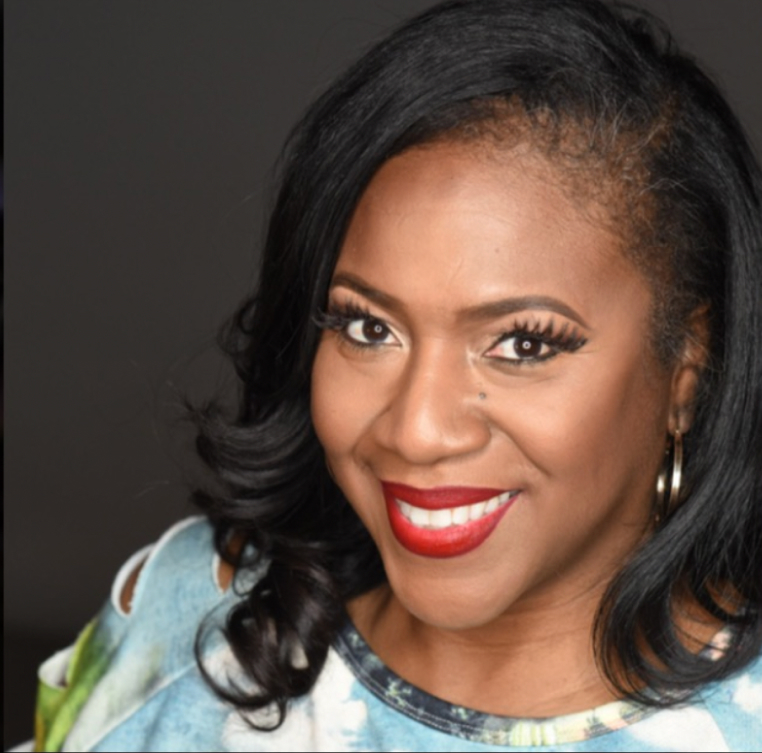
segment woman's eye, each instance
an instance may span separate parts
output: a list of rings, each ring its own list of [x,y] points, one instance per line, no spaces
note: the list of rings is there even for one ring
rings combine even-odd
[[[519,334],[506,337],[500,341],[486,353],[486,357],[492,357],[514,362],[543,360],[555,355],[556,350],[541,339],[535,336],[524,334]]]
[[[382,321],[372,317],[367,318],[355,319],[348,324],[345,331],[348,338],[359,344],[366,345],[374,345],[387,344],[395,339],[388,326]]]

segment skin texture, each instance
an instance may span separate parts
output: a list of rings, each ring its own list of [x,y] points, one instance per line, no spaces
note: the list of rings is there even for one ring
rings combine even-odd
[[[349,613],[370,645],[394,671],[435,696],[483,711],[516,716],[547,716],[587,709],[613,698],[596,669],[590,638],[595,611],[608,580],[651,527],[653,491],[669,430],[685,428],[697,364],[690,353],[668,370],[658,364],[649,346],[651,295],[645,279],[621,253],[621,241],[593,219],[601,210],[565,196],[553,166],[527,149],[498,152],[459,144],[441,143],[409,150],[383,165],[356,208],[335,270],[328,308],[358,306],[380,322],[361,318],[324,332],[313,368],[312,418],[333,474],[380,549],[390,584],[349,604]],[[489,537],[473,551],[449,558],[423,557],[404,548],[391,531],[380,480],[426,489],[453,485],[521,491]],[[520,339],[500,339],[518,327],[574,337],[575,349],[557,350],[534,339],[525,346],[544,360],[519,361]],[[472,310],[492,302],[529,296],[553,299],[506,313]],[[371,335],[373,347],[357,347]]]

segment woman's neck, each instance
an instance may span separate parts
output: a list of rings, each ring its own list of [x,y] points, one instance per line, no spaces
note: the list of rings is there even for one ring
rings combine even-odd
[[[604,588],[592,589],[564,603],[522,605],[488,625],[466,630],[444,630],[420,621],[401,604],[388,586],[384,585],[352,601],[347,608],[355,626],[371,648],[392,671],[419,688],[450,703],[497,715],[544,718],[579,712],[613,701],[619,697],[602,675],[595,660],[592,637],[593,624]],[[723,625],[689,600],[681,599],[681,605],[675,608],[675,623],[687,649],[696,653],[706,646]]]
[[[459,631],[445,630],[423,623],[405,609],[386,585],[351,602],[347,608],[355,626],[373,650],[388,667],[407,681],[427,692],[451,703],[494,714],[518,717],[548,717],[581,711],[616,699],[598,671],[593,654],[591,637],[592,621],[601,594],[592,593],[586,598],[561,606],[518,609],[485,626]]]

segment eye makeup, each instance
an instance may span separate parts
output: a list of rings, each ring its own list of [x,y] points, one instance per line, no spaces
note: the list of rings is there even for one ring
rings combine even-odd
[[[329,306],[324,310],[318,310],[313,317],[314,323],[321,329],[326,330],[339,331],[353,321],[360,319],[370,320],[375,318],[366,307],[358,305],[352,302],[348,302],[343,304],[329,303]]]
[[[571,353],[577,351],[587,343],[587,338],[581,335],[576,327],[571,328],[568,322],[558,327],[552,318],[545,326],[539,322],[532,324],[528,322],[518,323],[510,330],[505,331],[485,354],[486,357],[513,364],[530,365],[548,360],[561,353]],[[504,352],[492,354],[497,348],[510,343]]]
[[[326,311],[319,310],[313,318],[314,323],[321,329],[335,331],[341,338],[343,343],[355,348],[364,350],[391,344],[386,342],[389,337],[394,335],[388,325],[381,319],[372,315],[367,307],[359,305],[353,302],[347,302],[342,304],[330,303]]]
[[[587,338],[580,334],[578,329],[567,322],[559,326],[552,319],[546,323],[531,320],[519,321],[510,329],[504,330],[484,354],[486,358],[507,365],[531,365],[547,361],[562,353],[571,353],[577,351],[587,343]],[[394,337],[392,330],[383,319],[372,314],[366,306],[350,301],[339,303],[331,302],[327,309],[318,311],[313,320],[320,329],[335,331],[348,346],[363,350],[367,350],[390,344],[389,337]]]

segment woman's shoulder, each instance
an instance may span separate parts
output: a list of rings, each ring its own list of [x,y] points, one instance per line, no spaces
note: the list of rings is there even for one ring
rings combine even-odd
[[[700,689],[688,703],[646,715],[643,720],[623,731],[622,740],[626,742],[625,749],[745,751],[760,751],[762,744],[762,653],[742,669],[723,679],[709,684]],[[723,631],[712,641],[713,645],[723,640],[722,636],[727,631]]]
[[[760,750],[762,745],[762,654],[759,654],[754,660],[741,670],[721,681],[711,684],[701,694],[702,701],[714,720],[731,750],[745,751]]]
[[[161,689],[167,687],[196,666],[194,649],[199,627],[216,614],[223,614],[230,599],[229,579],[214,546],[214,529],[204,517],[192,517],[176,523],[153,545],[143,548],[127,560],[115,578],[109,598],[95,619],[86,626],[73,646],[51,657],[40,669],[35,731],[37,749],[58,750],[66,740],[67,747],[88,749],[111,729],[143,706]]]

